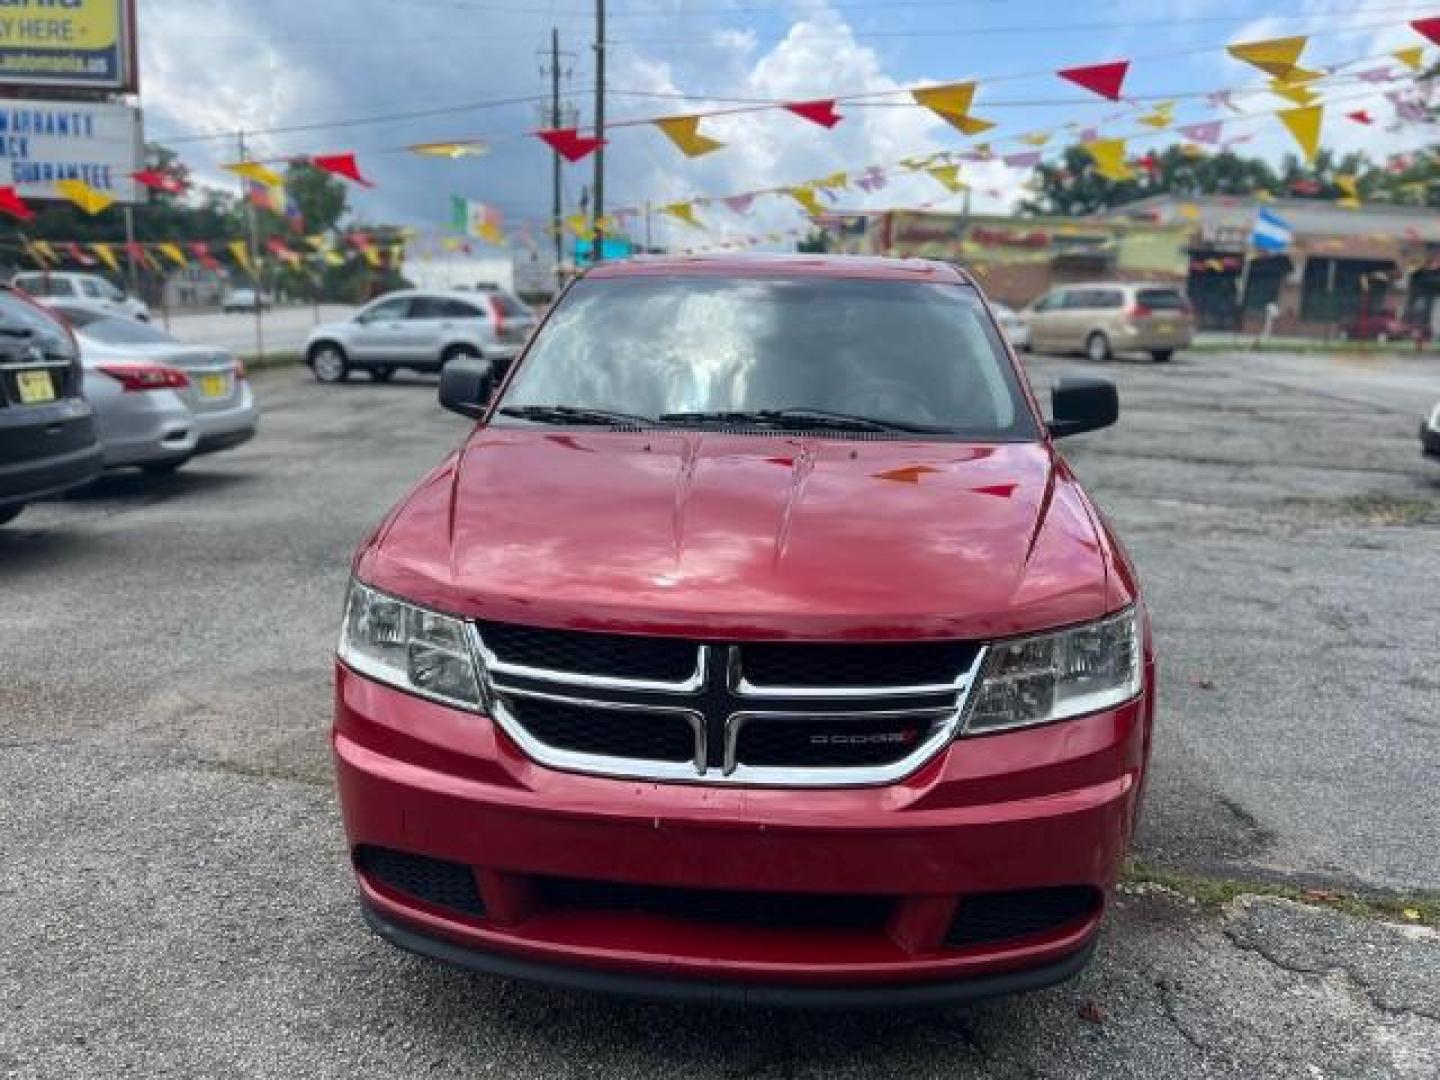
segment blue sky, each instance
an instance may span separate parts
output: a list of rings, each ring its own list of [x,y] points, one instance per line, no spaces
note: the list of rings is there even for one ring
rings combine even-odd
[[[479,107],[499,100],[543,96],[549,87],[539,68],[551,25],[560,27],[568,72],[567,95],[587,122],[591,114],[593,8],[581,0],[141,0],[142,97],[151,136],[169,140],[203,176],[230,157],[231,140],[203,137],[246,127],[264,156],[354,149],[379,186],[357,196],[357,207],[370,218],[442,227],[452,193],[492,202],[512,221],[548,213],[549,153],[525,133],[538,122],[535,102]],[[1222,53],[1225,42],[1305,32],[1316,34],[1305,59],[1313,65],[1343,61],[1421,42],[1404,21],[1440,13],[1440,2],[1315,0],[1103,0],[1074,7],[1043,0],[610,0],[610,117],[648,117],[718,106],[725,98],[784,99],[891,90],[920,82],[983,81],[974,113],[1000,122],[996,140],[1052,129],[1058,147],[1066,121],[1093,125],[1121,110],[1045,74],[1060,66],[1134,57],[1127,92],[1140,98],[1257,85],[1258,75]],[[966,140],[921,109],[878,105],[844,109],[847,119],[830,132],[783,113],[748,114],[707,122],[706,130],[729,145],[704,159],[686,160],[651,127],[616,130],[608,152],[607,202],[611,207],[797,183],[838,170],[966,146]],[[1358,127],[1337,114],[1363,105],[1389,117],[1377,90],[1337,87],[1325,144],[1382,154],[1424,144],[1426,131]],[[915,175],[868,196],[845,194],[844,206],[912,204],[945,194],[930,178]],[[455,138],[492,139],[487,156],[457,162],[420,159],[396,149],[408,143]],[[982,206],[1012,202],[1024,175],[983,165],[971,173]],[[800,223],[798,209],[784,200],[763,200],[751,221],[715,223],[716,229],[771,229]],[[1290,146],[1274,119],[1238,122],[1232,130],[1256,133],[1248,149],[1274,158]],[[443,114],[267,135],[265,129],[452,108]],[[572,201],[591,177],[588,163],[566,168],[566,193]],[[1199,101],[1181,99],[1180,122],[1221,115]],[[1242,104],[1266,112],[1283,104],[1258,94]]]

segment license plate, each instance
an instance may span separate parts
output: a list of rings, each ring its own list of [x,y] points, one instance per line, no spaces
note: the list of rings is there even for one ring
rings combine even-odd
[[[202,376],[199,383],[201,396],[207,398],[224,397],[229,391],[229,378],[223,374],[211,374]]]
[[[56,396],[52,377],[50,371],[41,369],[20,371],[17,376],[20,400],[24,405],[54,401]]]
[[[1173,333],[1175,329],[1175,325],[1170,323],[1160,323],[1157,328],[1158,332],[1165,334]]]

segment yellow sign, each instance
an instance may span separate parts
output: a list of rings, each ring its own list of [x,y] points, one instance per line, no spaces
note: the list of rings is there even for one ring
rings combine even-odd
[[[135,90],[133,64],[134,0],[5,0],[0,3],[0,83],[11,85],[67,86],[117,90]]]

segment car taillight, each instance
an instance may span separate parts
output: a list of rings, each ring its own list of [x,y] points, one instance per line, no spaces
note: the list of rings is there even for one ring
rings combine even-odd
[[[1146,305],[1137,303],[1129,310],[1129,317],[1137,319],[1149,317],[1154,314],[1154,310]]]
[[[162,364],[142,363],[100,365],[97,370],[120,382],[125,392],[138,392],[169,389],[183,389],[190,385],[189,379],[183,371]]]
[[[496,297],[490,295],[487,299],[494,322],[496,336],[503,335],[505,326],[505,317],[503,309],[500,303]]]
[[[248,372],[246,367],[244,361],[240,359],[236,359],[234,369],[234,376],[237,381],[248,379]]]

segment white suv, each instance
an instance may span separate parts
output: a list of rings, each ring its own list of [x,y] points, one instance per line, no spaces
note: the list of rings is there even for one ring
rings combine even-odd
[[[346,321],[316,327],[306,342],[304,354],[317,380],[328,384],[343,381],[352,369],[365,369],[375,381],[387,381],[398,368],[435,372],[456,358],[483,358],[494,362],[497,377],[520,350],[536,323],[535,315],[521,300],[498,288],[478,291],[400,291],[380,296]]]
[[[41,302],[60,301],[88,308],[107,315],[115,315],[148,322],[151,316],[150,310],[143,300],[129,296],[101,275],[75,272],[25,272],[14,275],[11,284]]]

